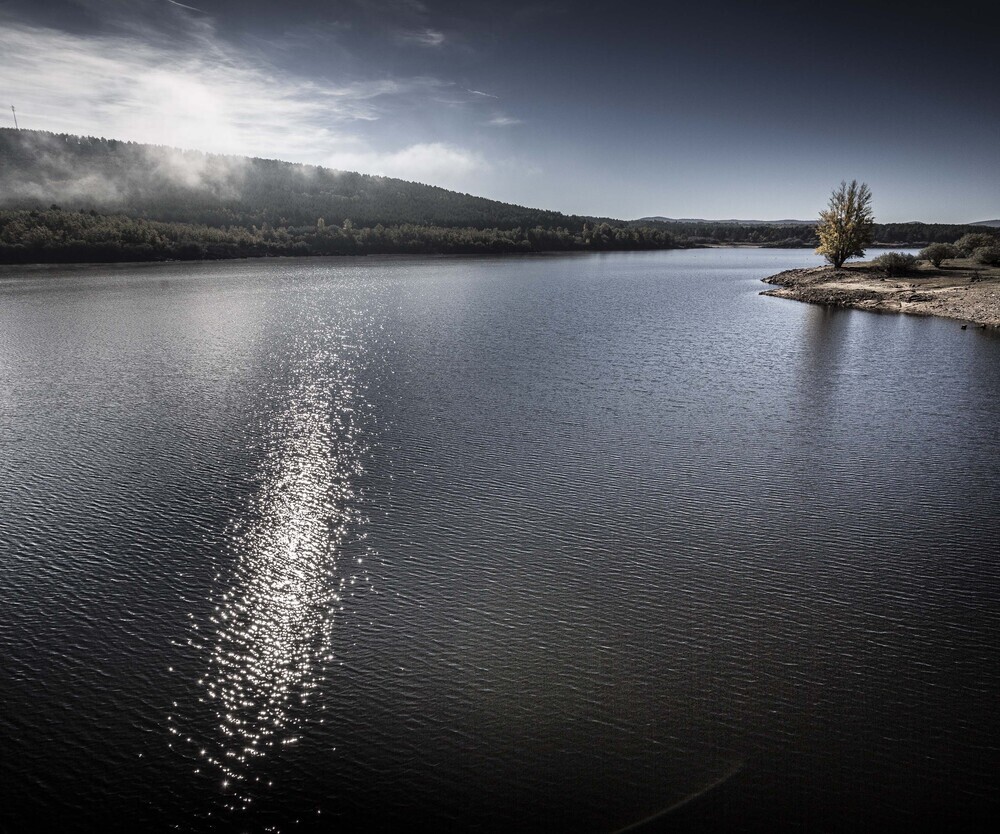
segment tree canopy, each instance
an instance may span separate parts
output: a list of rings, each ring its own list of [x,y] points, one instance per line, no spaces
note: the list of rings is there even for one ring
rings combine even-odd
[[[826,210],[820,212],[820,222],[815,229],[821,243],[815,252],[824,256],[837,269],[850,257],[863,257],[866,248],[874,239],[874,218],[871,192],[867,184],[852,180],[850,184],[845,181],[832,193]]]
[[[321,222],[300,226],[215,227],[199,224],[156,221],[119,214],[103,215],[93,210],[85,212],[67,211],[54,206],[45,210],[0,210],[0,263],[151,261],[172,259],[183,260],[245,257],[366,254],[466,254],[670,249],[677,246],[671,233],[661,229],[611,227],[604,223],[575,232],[563,227],[547,228],[539,226],[513,229],[427,226],[407,223],[390,226],[359,227],[347,220],[340,226]]]
[[[934,243],[925,248],[919,253],[919,257],[932,263],[935,268],[940,267],[944,260],[955,258],[959,256],[959,251],[955,245],[943,243]]]

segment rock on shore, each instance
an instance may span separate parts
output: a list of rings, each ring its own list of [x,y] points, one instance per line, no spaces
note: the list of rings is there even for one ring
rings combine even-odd
[[[904,278],[887,278],[869,263],[852,264],[838,269],[830,266],[788,270],[762,280],[766,283],[779,285],[777,289],[762,291],[762,295],[786,298],[812,303],[880,312],[898,312],[917,315],[933,315],[989,327],[1000,327],[1000,270],[974,265],[964,260],[951,267],[936,270],[928,264]]]

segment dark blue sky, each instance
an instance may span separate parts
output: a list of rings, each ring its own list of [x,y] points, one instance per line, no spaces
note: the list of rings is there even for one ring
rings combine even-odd
[[[953,3],[931,15],[920,5],[885,3],[633,3],[511,2],[489,4],[408,0],[194,0],[183,4],[169,0],[0,0],[0,85],[25,127],[112,136],[225,152],[246,153],[404,177],[532,206],[627,218],[656,214],[680,217],[813,218],[842,178],[868,181],[879,221],[965,222],[1000,217],[1000,60],[987,3]]]

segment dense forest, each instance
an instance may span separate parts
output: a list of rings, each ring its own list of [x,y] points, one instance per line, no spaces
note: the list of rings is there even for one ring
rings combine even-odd
[[[215,259],[241,257],[364,254],[474,254],[557,251],[600,251],[674,248],[673,237],[666,231],[584,224],[579,232],[561,228],[496,229],[456,228],[408,224],[356,228],[349,220],[340,226],[330,226],[321,220],[313,226],[212,227],[208,225],[155,221],[118,214],[106,215],[53,208],[46,210],[0,210],[0,263],[53,263]]]
[[[328,226],[342,226],[347,219],[356,227],[412,224],[450,228],[562,228],[581,233],[586,222],[625,225],[610,218],[586,218],[513,205],[414,182],[265,159],[218,155],[130,142],[26,130],[0,129],[0,208],[46,208],[54,203],[65,209],[116,213],[162,221],[202,224],[215,227],[312,226],[322,217]]]
[[[655,249],[721,244],[816,247],[815,227],[808,224],[752,224],[647,220],[639,222],[571,215],[513,205],[414,182],[265,159],[218,155],[130,142],[37,131],[0,129],[0,263],[189,259],[324,254],[530,252],[545,251]],[[912,223],[875,226],[876,245],[920,245],[952,242],[975,227]]]
[[[786,248],[803,247],[816,248],[819,243],[814,223],[776,224],[699,221],[648,221],[641,221],[645,227],[667,231],[682,245],[691,246],[717,244],[746,244]],[[966,233],[985,231],[981,225],[930,224],[918,222],[909,223],[875,224],[873,245],[877,247],[923,247],[933,243],[952,243]]]

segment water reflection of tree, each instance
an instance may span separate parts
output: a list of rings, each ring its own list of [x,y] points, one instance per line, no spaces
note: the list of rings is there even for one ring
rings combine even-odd
[[[829,413],[842,377],[845,354],[845,346],[849,339],[850,312],[823,305],[810,305],[805,321],[803,345],[804,349],[799,382],[801,394],[800,407],[804,409],[803,418],[809,421],[818,429],[830,425],[834,415]]]

